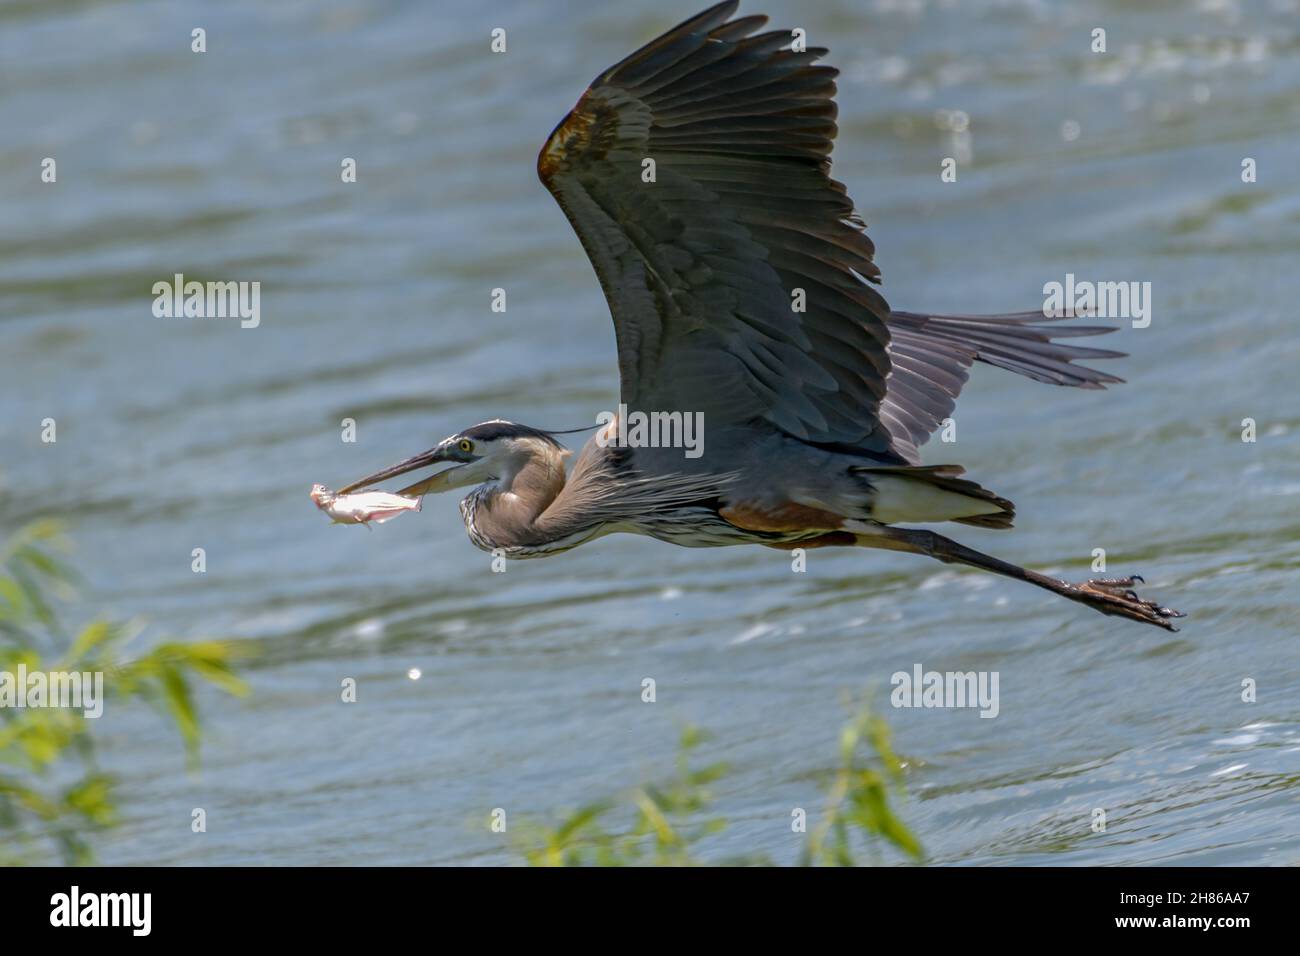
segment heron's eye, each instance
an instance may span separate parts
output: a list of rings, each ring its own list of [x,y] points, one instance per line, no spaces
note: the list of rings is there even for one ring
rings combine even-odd
[[[474,446],[471,440],[463,438],[458,443],[459,450],[466,453],[471,452]]]

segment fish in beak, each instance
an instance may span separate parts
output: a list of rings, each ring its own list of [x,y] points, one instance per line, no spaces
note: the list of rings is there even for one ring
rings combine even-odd
[[[336,523],[345,524],[363,524],[367,526],[372,522],[381,524],[409,510],[421,511],[421,500],[380,491],[364,492],[353,494],[336,494],[323,485],[317,484],[312,487],[310,495],[314,503]]]

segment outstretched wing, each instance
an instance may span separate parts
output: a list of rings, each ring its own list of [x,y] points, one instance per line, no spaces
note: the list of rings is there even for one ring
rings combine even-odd
[[[843,186],[827,176],[835,131],[835,70],[814,63],[826,50],[793,51],[789,32],[755,33],[767,20],[759,15],[727,21],[738,5],[728,0],[683,23],[601,74],[555,130],[538,156],[538,174],[568,216],[594,267],[614,317],[624,401],[631,409],[704,412],[711,422],[762,421],[804,441],[916,463],[919,448],[952,411],[971,364],[978,360],[1054,385],[1096,388],[1123,380],[1073,363],[1075,359],[1119,357],[1124,353],[1065,345],[1052,340],[1114,331],[1106,326],[1056,326],[1039,312],[986,316],[939,316],[894,312],[868,282],[879,282],[873,247]]]
[[[835,131],[835,70],[814,63],[826,50],[793,51],[790,32],[755,33],[767,20],[756,15],[728,22],[738,3],[728,0],[679,25],[600,75],[555,130],[539,154],[538,174],[568,216],[594,267],[615,321],[623,400],[631,409],[704,412],[710,422],[764,421],[798,439],[890,455],[892,436],[878,417],[890,369],[887,303],[866,281],[879,281],[871,244],[843,186],[827,176]]]

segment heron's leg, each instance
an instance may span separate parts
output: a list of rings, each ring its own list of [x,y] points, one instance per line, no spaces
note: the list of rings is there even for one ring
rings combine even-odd
[[[1010,563],[967,547],[932,531],[881,526],[868,535],[859,535],[859,542],[864,545],[924,554],[946,563],[963,564],[1033,584],[1066,598],[1086,605],[1104,614],[1115,615],[1177,631],[1169,619],[1186,616],[1180,612],[1161,606],[1156,602],[1143,600],[1130,588],[1140,577],[1094,579],[1078,584],[1071,584]]]

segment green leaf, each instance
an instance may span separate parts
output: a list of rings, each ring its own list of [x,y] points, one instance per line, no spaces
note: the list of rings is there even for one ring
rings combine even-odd
[[[100,620],[91,623],[84,628],[74,641],[68,655],[69,661],[74,662],[79,661],[93,650],[106,642],[110,641],[114,635],[115,630],[108,622]]]
[[[0,613],[15,620],[24,618],[31,613],[28,599],[20,585],[10,577],[0,577],[0,598],[4,603],[0,605]]]
[[[105,774],[92,774],[65,791],[64,802],[69,809],[77,813],[99,826],[112,826],[116,820],[116,812],[111,799],[113,779]]]
[[[159,666],[159,678],[163,693],[163,700],[168,710],[173,716],[191,759],[195,756],[199,741],[199,724],[188,682],[180,669],[167,661],[160,661]]]

